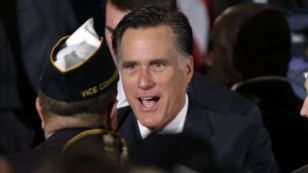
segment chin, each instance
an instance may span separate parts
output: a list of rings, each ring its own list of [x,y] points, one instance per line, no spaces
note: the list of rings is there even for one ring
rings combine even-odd
[[[159,124],[155,122],[150,120],[143,120],[139,122],[141,123],[141,124],[146,127],[150,129],[157,129],[158,125],[156,124]]]

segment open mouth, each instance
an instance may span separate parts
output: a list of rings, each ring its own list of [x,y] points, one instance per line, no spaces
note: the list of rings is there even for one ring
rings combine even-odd
[[[157,103],[159,101],[160,97],[156,96],[150,96],[146,97],[138,97],[138,99],[142,106],[147,109],[153,108]]]

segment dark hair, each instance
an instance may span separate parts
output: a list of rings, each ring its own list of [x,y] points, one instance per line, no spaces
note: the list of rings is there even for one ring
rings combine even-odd
[[[192,38],[192,30],[187,18],[184,14],[174,9],[169,9],[156,6],[146,6],[134,11],[124,17],[115,29],[112,36],[112,44],[115,52],[118,58],[121,57],[119,52],[121,39],[125,31],[130,28],[146,28],[158,26],[163,25],[169,26],[173,32],[175,38],[174,42],[179,52],[185,55],[192,55],[192,47],[193,43]]]
[[[245,22],[242,25],[239,30],[234,48],[233,61],[234,59],[234,65],[236,69],[242,76],[243,80],[254,77],[258,77],[268,75],[272,75],[285,76],[287,72],[288,66],[291,56],[291,49],[290,32],[289,27],[284,15],[277,10],[273,9],[268,9],[250,18]]]
[[[249,3],[245,3],[243,4],[242,4],[230,7],[222,12],[215,20],[213,27],[213,30],[210,35],[209,51],[212,51],[212,49],[218,48],[219,50],[224,52],[228,56],[232,56],[233,52],[233,47],[236,41],[239,30],[243,23],[255,15],[260,12],[268,9],[272,9],[272,7],[268,5],[262,4]]]
[[[39,91],[39,96],[42,108],[44,112],[49,113],[53,113],[60,116],[73,116],[79,114],[98,114],[100,115],[108,111],[109,107],[112,103],[113,104],[116,99],[117,90],[116,87],[113,87],[104,93],[96,97],[89,99],[81,101],[69,102],[60,101],[49,97],[46,95],[41,91]]]
[[[104,1],[109,2],[118,8],[119,10],[124,11],[132,11],[143,7],[146,5],[150,5],[159,6],[167,8],[171,8],[176,9],[177,7],[177,5],[176,0],[106,0]]]

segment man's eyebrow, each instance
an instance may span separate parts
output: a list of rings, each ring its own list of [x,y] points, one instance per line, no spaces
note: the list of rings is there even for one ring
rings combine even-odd
[[[151,60],[151,62],[149,63],[154,64],[167,64],[168,63],[168,59],[164,58],[159,58],[157,59]]]
[[[138,63],[135,61],[123,61],[122,64],[123,67],[126,67],[131,65],[135,65]]]
[[[114,30],[115,29],[111,27],[106,25],[105,27],[108,31],[112,33]]]

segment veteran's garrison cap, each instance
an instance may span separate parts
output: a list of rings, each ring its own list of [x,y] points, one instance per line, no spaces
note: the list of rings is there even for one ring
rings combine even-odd
[[[91,41],[95,40],[96,33],[89,23],[93,25],[93,21],[89,20],[71,36],[66,36],[60,39],[53,47],[50,54],[50,59],[46,65],[41,75],[40,82],[40,90],[49,97],[61,101],[69,102],[80,101],[98,96],[109,90],[112,87],[116,87],[118,79],[118,72],[115,66],[106,43],[102,38],[96,40],[96,44],[92,44]],[[69,45],[68,38],[73,36],[76,38],[78,44]],[[78,34],[74,34],[77,32],[78,30]],[[85,40],[81,39],[85,38]]]

